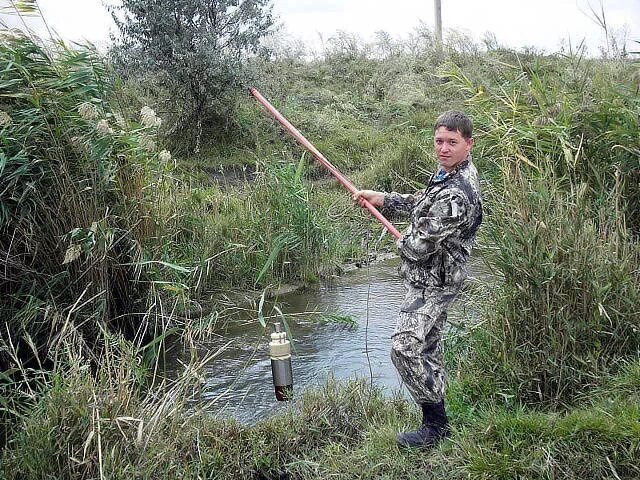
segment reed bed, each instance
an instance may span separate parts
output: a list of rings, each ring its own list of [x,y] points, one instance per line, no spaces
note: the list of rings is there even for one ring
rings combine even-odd
[[[495,393],[512,396],[526,402],[563,405],[585,396],[610,373],[616,371],[621,361],[638,356],[640,341],[640,253],[637,226],[639,136],[629,134],[638,127],[638,89],[628,80],[634,64],[621,61],[592,61],[579,56],[567,58],[536,58],[495,67],[500,85],[477,84],[457,68],[448,72],[453,86],[468,93],[468,105],[476,122],[482,162],[493,186],[488,191],[488,220],[484,226],[489,247],[487,260],[504,281],[497,303],[488,314],[488,337],[478,345],[478,367],[487,372]],[[614,114],[609,105],[619,105]]]

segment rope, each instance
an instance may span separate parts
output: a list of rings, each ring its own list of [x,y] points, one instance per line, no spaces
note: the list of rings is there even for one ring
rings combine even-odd
[[[367,360],[369,370],[370,380],[369,398],[366,404],[370,403],[373,390],[373,386],[374,382],[373,377],[373,372],[369,353],[368,344],[369,314],[369,311],[371,287],[370,261],[371,257],[370,242],[367,242],[367,285],[366,308],[365,331],[365,353]],[[376,259],[377,257],[378,247],[387,230],[383,229],[378,239],[374,244],[374,253]]]
[[[370,385],[369,402],[371,398],[371,392],[373,385],[373,374],[371,362],[369,353],[368,344],[369,313],[370,294],[371,288],[370,263],[369,259],[370,255],[369,246],[371,245],[367,241],[367,254],[368,258],[367,263],[367,281],[368,283],[366,301],[366,311],[365,334],[365,353],[367,360],[369,370],[370,378]]]

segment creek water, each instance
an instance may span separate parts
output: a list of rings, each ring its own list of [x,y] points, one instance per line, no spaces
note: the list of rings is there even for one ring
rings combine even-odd
[[[295,352],[292,356],[294,383],[294,399],[307,387],[323,384],[329,374],[340,379],[363,377],[380,387],[389,395],[399,393],[408,397],[389,357],[391,336],[398,310],[404,295],[404,289],[397,273],[398,259],[390,259],[355,270],[312,289],[280,296],[275,303],[284,313],[293,338]],[[255,310],[247,308],[227,322],[215,336],[197,344],[200,356],[228,345],[204,370],[205,385],[191,400],[194,407],[203,406],[221,416],[232,416],[243,423],[251,423],[288,407],[290,402],[276,402],[272,383],[268,344],[273,321],[278,321],[278,315],[271,316],[272,304],[262,309],[269,317],[266,331],[258,322]],[[476,313],[463,310],[465,302],[455,301],[449,312],[450,324],[465,323],[465,318]],[[189,352],[178,348],[178,353],[168,359],[170,368],[189,356]],[[351,325],[339,320],[338,316],[353,320]],[[474,261],[471,266],[472,273],[478,263]]]

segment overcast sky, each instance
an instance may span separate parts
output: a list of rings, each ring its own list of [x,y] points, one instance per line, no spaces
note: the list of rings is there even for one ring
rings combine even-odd
[[[610,30],[621,38],[626,37],[628,50],[640,50],[640,8],[640,0],[442,0],[442,19],[444,31],[453,29],[469,34],[479,41],[486,32],[493,32],[499,43],[513,47],[533,46],[553,53],[569,40],[574,46],[584,39],[594,55],[604,43],[604,31],[594,22],[589,5],[599,12],[602,3]],[[273,7],[279,21],[290,35],[317,46],[320,38],[327,39],[339,29],[357,34],[368,41],[376,31],[384,30],[396,37],[407,36],[421,21],[432,28],[434,24],[433,0],[274,0]],[[99,44],[107,42],[109,31],[114,28],[111,19],[103,5],[104,0],[40,0],[39,4],[48,23],[66,40],[86,39]],[[116,0],[105,0],[112,4]]]

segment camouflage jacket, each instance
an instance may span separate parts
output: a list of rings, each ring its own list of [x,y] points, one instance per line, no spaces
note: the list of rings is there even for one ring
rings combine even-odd
[[[431,176],[427,188],[412,195],[404,195],[394,192],[386,194],[383,207],[384,212],[399,215],[410,216],[410,224],[397,243],[402,261],[400,272],[401,277],[415,288],[423,288],[431,286],[447,286],[461,284],[467,276],[466,263],[469,256],[482,220],[482,201],[477,171],[469,156],[443,178],[438,180],[435,173]]]

